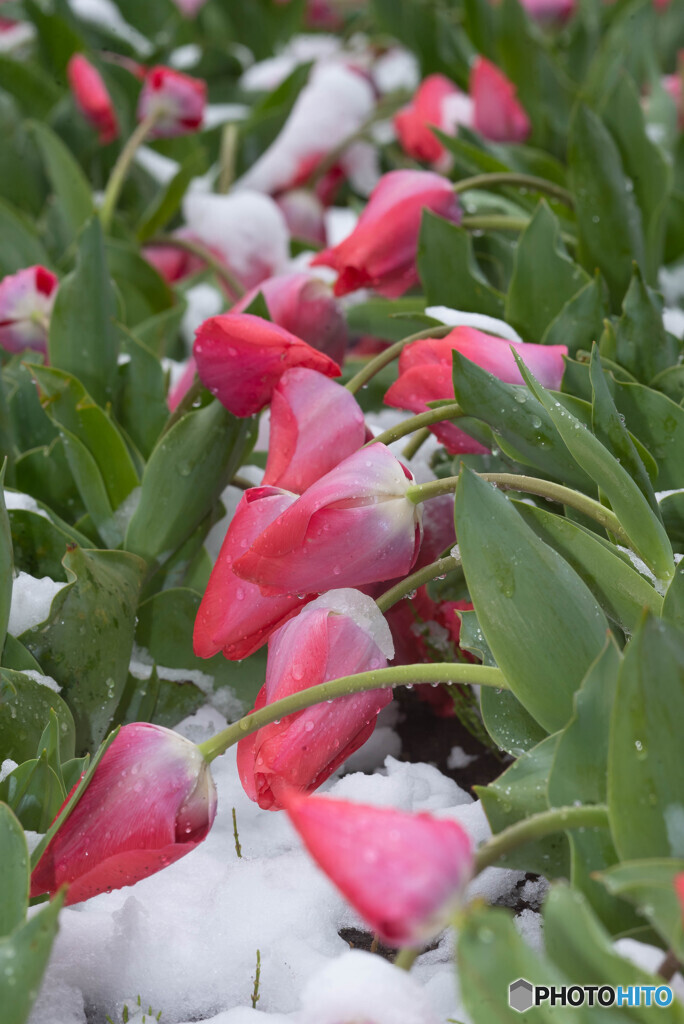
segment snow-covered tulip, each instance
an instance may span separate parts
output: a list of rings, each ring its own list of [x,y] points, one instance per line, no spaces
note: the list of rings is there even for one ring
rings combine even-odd
[[[355,398],[345,387],[313,370],[301,367],[286,371],[274,389],[271,400],[270,441],[265,473],[263,483],[298,493],[302,492],[346,457],[361,448],[366,439],[366,430],[362,411]]]
[[[523,382],[511,349],[511,342],[480,331],[474,328],[458,326],[442,339],[422,339],[404,348],[399,359],[399,377],[386,393],[385,402],[393,407],[419,413],[428,411],[430,402],[454,398],[452,370],[452,352],[456,351],[506,383],[519,384]],[[566,346],[519,343],[514,346],[516,351],[544,386],[553,389],[559,389],[564,369],[564,358],[568,351]],[[444,421],[429,428],[451,453],[482,453],[487,450],[457,427],[457,422]]]
[[[263,596],[258,586],[236,576],[233,571],[233,563],[266,528],[296,500],[296,495],[274,487],[263,486],[248,489],[244,492],[231,521],[199,608],[194,627],[193,643],[195,655],[204,658],[212,657],[220,651],[230,660],[240,660],[247,657],[263,645],[271,633],[304,607],[302,599],[294,596]]]
[[[388,944],[397,947],[422,945],[444,929],[459,901],[473,871],[473,844],[467,832],[454,820],[436,818],[426,813],[413,813],[316,796],[306,797],[294,794],[286,802],[287,813],[311,856],[375,933]]]
[[[79,802],[47,846],[31,876],[31,896],[55,892],[63,885],[68,885],[66,904],[77,903],[103,892],[130,885],[162,869],[193,850],[208,834],[216,814],[216,791],[207,763],[195,745],[172,730],[148,722],[125,725],[105,752]]]
[[[246,794],[263,809],[282,810],[288,791],[313,792],[373,733],[378,712],[393,699],[390,689],[353,694],[310,707],[262,728],[239,742],[237,757],[238,771]],[[394,652],[389,627],[374,601],[356,590],[337,590],[322,594],[270,637],[265,683],[256,699],[255,710],[315,685],[368,670],[384,668]]]
[[[473,65],[470,77],[469,89],[473,104],[473,127],[486,138],[496,142],[524,142],[531,133],[530,119],[518,100],[515,86],[498,67],[483,57],[478,56]]]
[[[145,77],[139,98],[137,114],[140,121],[154,116],[154,124],[150,131],[150,137],[167,138],[186,134],[198,130],[202,124],[206,102],[207,90],[205,81],[187,75],[171,68],[159,65],[150,69]]]
[[[429,171],[398,170],[385,174],[374,190],[353,232],[338,245],[319,253],[312,261],[312,265],[330,266],[338,272],[335,294],[343,295],[363,287],[369,287],[390,298],[397,298],[418,281],[416,258],[421,219],[424,210],[429,210],[458,224],[460,218],[460,208],[451,184],[447,179]]]
[[[199,376],[205,387],[233,414],[240,417],[250,416],[264,408],[270,401],[273,389],[286,370],[298,366],[303,366],[317,370],[326,376],[338,376],[341,372],[337,363],[283,328],[258,316],[242,313],[229,313],[210,318],[198,328],[193,350]]]
[[[414,480],[412,475],[383,444],[376,443],[349,456],[311,486],[281,515],[255,539],[248,551],[234,563],[234,571],[243,578],[259,584],[264,593],[309,593],[335,587],[357,587],[406,575],[413,566],[421,543],[421,510],[406,494]]]
[[[118,121],[111,97],[100,73],[82,54],[77,53],[70,58],[67,68],[68,80],[76,105],[85,118],[98,132],[98,140],[102,146],[111,142],[119,135]]]
[[[424,79],[411,102],[394,116],[394,124],[400,144],[405,152],[415,159],[435,164],[442,159],[447,151],[431,129],[435,127],[451,135],[458,124],[472,125],[473,105],[471,99],[443,74],[433,74]]]
[[[0,283],[0,345],[8,351],[18,352],[28,349],[46,352],[50,318],[58,284],[55,274],[40,265],[23,269],[14,274],[4,277]]]

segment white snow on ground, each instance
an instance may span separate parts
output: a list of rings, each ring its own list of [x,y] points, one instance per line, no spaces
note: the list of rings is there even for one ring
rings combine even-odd
[[[247,799],[238,780],[233,749],[212,765],[219,796],[219,812],[209,837],[195,851],[172,866],[130,888],[103,895],[61,912],[59,933],[43,987],[29,1024],[86,1024],[85,1006],[118,1022],[124,1000],[132,1003],[139,994],[144,1005],[162,1011],[163,1024],[209,1019],[214,1024],[331,1024],[359,1019],[384,1024],[444,1024],[448,1018],[465,1019],[456,993],[452,960],[453,937],[445,936],[437,949],[422,956],[409,977],[370,954],[350,953],[339,929],[364,926],[306,854],[284,813],[263,811]],[[479,843],[489,832],[480,804],[431,765],[401,763],[388,756],[384,769],[372,775],[352,774],[322,787],[333,796],[418,811],[423,810],[459,820]],[[488,868],[471,887],[470,894],[497,901],[510,892],[522,873]],[[221,728],[224,722],[215,710],[205,708],[178,728],[196,743]],[[251,1010],[257,948],[262,958],[258,1011]],[[243,858],[236,857],[231,808],[235,807]]]
[[[19,572],[13,581],[12,597],[8,629],[9,633],[14,636],[18,636],[26,630],[45,621],[49,614],[52,601],[55,596],[66,584],[62,582],[55,582],[50,577],[36,578],[25,572]]]

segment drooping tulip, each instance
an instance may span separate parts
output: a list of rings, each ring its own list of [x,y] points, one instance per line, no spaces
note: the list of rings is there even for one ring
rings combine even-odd
[[[469,90],[473,103],[473,127],[486,138],[496,142],[524,142],[530,134],[532,126],[529,117],[519,102],[515,86],[498,67],[482,56],[478,56],[473,64],[470,77]]]
[[[391,690],[375,690],[350,695],[316,705],[264,727],[239,742],[237,760],[239,774],[247,795],[264,809],[281,810],[289,791],[310,792],[319,787],[373,732],[377,714],[392,698]],[[336,590],[323,594],[272,635],[270,640],[265,684],[257,698],[255,710],[312,686],[359,672],[386,667],[388,658],[393,657],[393,647],[388,626],[373,600],[356,590]]]
[[[137,114],[140,121],[155,114],[154,125],[150,132],[150,137],[167,138],[183,135],[198,130],[202,125],[206,103],[207,89],[205,82],[168,67],[159,65],[150,69],[145,78],[139,99]]]
[[[385,401],[388,405],[418,413],[428,411],[430,402],[454,398],[452,370],[452,352],[456,351],[508,384],[523,384],[522,378],[511,350],[511,342],[472,328],[460,326],[455,328],[442,339],[423,339],[405,347],[399,358],[399,378],[386,392]],[[520,343],[513,347],[545,387],[559,389],[568,347]],[[430,429],[450,453],[484,453],[487,449],[458,428],[457,421],[433,424]]]
[[[14,274],[6,276],[0,282],[0,345],[8,351],[17,352],[28,349],[46,352],[50,318],[58,285],[58,278],[44,267],[39,265],[23,269]]]
[[[398,170],[385,174],[374,190],[353,232],[338,245],[316,255],[311,264],[330,266],[339,273],[334,294],[343,295],[362,287],[369,287],[390,298],[397,298],[418,281],[416,262],[418,240],[423,210],[429,210],[458,224],[461,215],[458,202],[449,180],[429,171]]]
[[[118,120],[110,94],[100,73],[82,54],[77,53],[70,58],[67,69],[69,83],[76,105],[85,118],[98,132],[98,140],[102,146],[111,142],[119,135]]]
[[[242,417],[253,415],[269,403],[274,388],[284,372],[292,367],[303,366],[317,370],[327,376],[338,376],[341,372],[337,363],[278,325],[254,315],[229,313],[210,318],[197,329],[193,352],[200,378],[205,387],[234,415]]]
[[[443,74],[433,74],[424,79],[410,103],[395,115],[394,124],[400,144],[405,152],[415,159],[435,164],[442,159],[447,151],[431,129],[438,128],[447,134],[452,134],[458,124],[471,125],[473,117],[473,105],[471,99]]]
[[[66,904],[74,904],[101,893],[132,884],[162,869],[193,850],[208,834],[216,814],[216,792],[207,762],[195,745],[170,729],[148,723],[136,723],[124,726],[104,754],[87,788],[75,808],[47,846],[31,876],[31,896],[54,893],[63,885],[68,885]]]
[[[281,515],[257,537],[245,554],[234,563],[234,571],[243,578],[259,584],[264,593],[308,593],[340,586],[354,587],[406,575],[414,564],[421,542],[421,509],[407,497],[408,488],[414,481],[412,475],[384,444],[376,443],[349,456],[313,484]]]
[[[264,529],[268,526],[296,500],[297,496],[274,487],[263,486],[249,489],[244,492],[232,519],[200,605],[194,627],[193,643],[195,655],[204,658],[212,657],[220,651],[230,660],[241,660],[260,648],[272,633],[303,607],[303,601],[295,596],[263,596],[258,586],[236,576],[233,571],[233,564]]]
[[[392,946],[420,946],[443,930],[460,899],[473,870],[473,850],[471,838],[455,820],[436,818],[426,813],[411,813],[317,796],[306,797],[294,794],[285,802],[288,815],[314,860],[362,917],[371,929]]]

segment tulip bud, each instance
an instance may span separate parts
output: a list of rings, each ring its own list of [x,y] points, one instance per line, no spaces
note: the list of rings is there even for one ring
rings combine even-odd
[[[74,809],[47,846],[31,876],[31,896],[54,893],[63,885],[69,885],[65,904],[78,903],[100,893],[130,885],[160,870],[193,850],[208,834],[216,814],[216,791],[207,763],[195,745],[170,729],[148,723],[135,723],[122,727],[97,766],[91,781]]]
[[[338,376],[341,371],[335,362],[283,328],[258,316],[242,313],[214,316],[206,321],[197,329],[194,350],[198,373],[203,384],[234,415],[242,417],[253,415],[269,403],[274,388],[285,370],[301,365],[316,370],[328,376]]]
[[[418,281],[416,262],[418,240],[423,210],[429,210],[456,223],[460,221],[460,207],[449,180],[429,171],[398,170],[385,174],[374,190],[352,233],[338,245],[319,253],[312,261],[312,265],[325,265],[337,270],[339,275],[334,294],[343,295],[363,287],[370,287],[389,298],[399,297]]]
[[[441,160],[447,151],[431,129],[435,127],[450,135],[459,123],[472,124],[472,101],[447,78],[440,74],[433,74],[424,79],[411,102],[394,116],[394,124],[402,149],[413,159],[434,163]]]
[[[473,853],[471,838],[455,820],[436,818],[426,813],[412,813],[321,797],[304,797],[294,794],[286,799],[286,811],[312,857],[374,932],[392,946],[420,946],[440,932],[447,924],[472,873]]]
[[[243,578],[259,584],[263,593],[308,593],[338,586],[353,587],[407,575],[414,563],[421,543],[421,510],[406,495],[414,477],[384,445],[376,443],[351,455],[313,484],[298,499],[255,539],[248,551],[234,563],[234,571]]]
[[[377,714],[392,698],[391,690],[374,690],[338,698],[329,703],[318,704],[264,727],[239,742],[237,760],[239,774],[247,795],[264,809],[282,810],[284,796],[288,791],[311,792],[323,783],[373,732]],[[315,685],[368,670],[384,668],[394,653],[389,627],[374,601],[357,590],[337,590],[322,594],[270,637],[265,684],[257,698],[255,710]]]
[[[521,0],[521,5],[531,17],[538,21],[542,22],[565,21],[574,13],[576,6],[576,0]]]
[[[500,69],[479,55],[472,66],[469,91],[474,104],[473,127],[486,138],[496,142],[524,142],[530,134],[532,126],[527,114],[518,101],[516,88]]]
[[[11,352],[19,352],[28,349],[46,352],[50,318],[58,284],[58,278],[43,266],[33,266],[4,277],[0,283],[0,346]]]
[[[89,123],[98,130],[98,141],[103,145],[108,144],[119,135],[118,121],[111,97],[100,73],[82,54],[77,53],[70,58],[67,69],[69,83],[76,105]]]
[[[140,95],[137,114],[140,121],[155,113],[156,119],[149,137],[162,138],[174,137],[198,130],[202,124],[206,102],[207,88],[205,82],[164,66],[154,66],[146,75]]]

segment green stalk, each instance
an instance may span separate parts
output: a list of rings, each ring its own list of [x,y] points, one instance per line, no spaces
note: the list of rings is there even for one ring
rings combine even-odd
[[[380,611],[384,614],[388,609],[422,585],[460,567],[461,563],[459,558],[449,555],[437,560],[418,570],[401,581],[377,598],[376,603]]]
[[[312,686],[266,706],[245,716],[199,746],[204,758],[210,762],[240,740],[263,727],[309,707],[355,693],[403,685],[411,686],[423,683],[454,683],[492,686],[502,690],[508,687],[504,675],[498,668],[468,664],[417,664],[397,666],[359,673]]]
[[[463,415],[461,407],[456,403],[450,403],[417,415],[406,420],[374,437],[366,446],[377,443],[388,445],[415,431],[441,421],[455,419]]]
[[[113,168],[107,184],[102,205],[100,211],[100,216],[103,230],[106,234],[110,227],[122,187],[130,169],[133,160],[138,149],[153,128],[160,115],[160,111],[156,110],[151,112],[138,124],[121,151]]]
[[[463,179],[455,183],[453,187],[454,193],[459,194],[472,189],[486,189],[500,185],[524,188],[546,194],[572,208],[574,204],[573,198],[570,192],[564,188],[545,179],[530,175],[510,172],[499,172],[495,173],[486,173]]]
[[[395,343],[370,360],[364,367],[347,382],[346,387],[353,395],[387,365],[393,361],[401,352],[406,345],[425,338],[442,338],[455,328],[446,325],[433,327],[409,336]]]
[[[415,456],[422,445],[427,441],[430,436],[430,430],[427,428],[422,428],[416,432],[407,444],[402,451],[402,457],[409,461]]]
[[[479,214],[462,217],[459,226],[471,231],[509,231],[522,232],[527,228],[530,222],[530,218],[518,217],[500,214]],[[571,246],[577,246],[577,239],[568,233],[562,232],[561,236],[564,242]]]
[[[493,837],[480,847],[475,856],[474,875],[478,874],[517,848],[555,833],[569,829],[600,828],[609,829],[608,808],[604,805],[576,806],[572,805],[540,812],[515,823]]]

